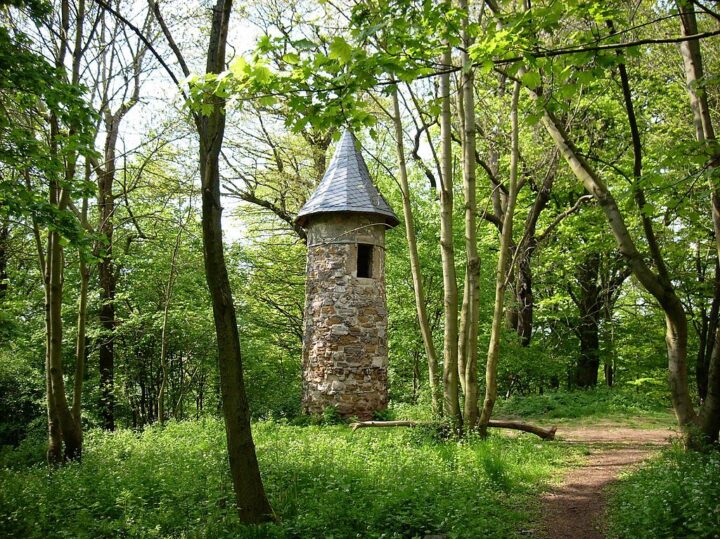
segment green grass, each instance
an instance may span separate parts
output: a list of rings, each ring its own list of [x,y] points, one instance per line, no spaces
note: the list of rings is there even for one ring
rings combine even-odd
[[[495,417],[520,418],[541,421],[550,421],[554,424],[596,424],[598,420],[620,423],[628,427],[647,428],[664,428],[675,424],[670,408],[669,398],[664,395],[650,395],[638,392],[633,388],[603,388],[569,391],[549,391],[542,395],[514,396],[508,399],[498,399],[494,413]]]
[[[720,452],[712,450],[707,453],[687,452],[678,446],[665,451],[650,463],[638,470],[626,474],[613,489],[608,512],[610,537],[617,538],[658,539],[684,538],[707,539],[720,537]]]
[[[537,491],[577,456],[577,450],[538,440],[530,435],[512,438],[496,435],[485,441],[472,438],[463,442],[436,439],[427,429],[366,429],[353,433],[346,427],[296,427],[270,422],[256,423],[254,431],[266,489],[281,523],[258,528],[242,527],[236,518],[226,462],[224,433],[221,421],[207,420],[199,422],[170,423],[164,428],[154,427],[137,434],[126,430],[111,434],[95,431],[87,433],[84,461],[51,472],[43,465],[0,470],[0,536],[31,537],[335,537],[418,537],[440,532],[451,537],[513,537],[535,517]],[[27,452],[18,455],[27,460]]]

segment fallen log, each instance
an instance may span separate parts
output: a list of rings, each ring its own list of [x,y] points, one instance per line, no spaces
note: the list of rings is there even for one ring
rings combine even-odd
[[[494,428],[502,428],[522,431],[532,433],[545,440],[554,440],[557,429],[556,425],[547,429],[525,423],[514,421],[505,421],[491,420],[487,426]],[[349,427],[354,431],[360,428],[375,427],[407,427],[430,426],[439,426],[441,423],[404,420],[397,420],[393,421],[363,421],[351,423]]]

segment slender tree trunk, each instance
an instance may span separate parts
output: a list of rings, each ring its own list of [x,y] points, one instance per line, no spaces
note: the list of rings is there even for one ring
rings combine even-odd
[[[457,346],[458,352],[457,366],[459,383],[462,390],[463,395],[466,395],[466,366],[468,351],[469,309],[470,301],[469,294],[470,296],[469,273],[466,266],[466,270],[463,279],[463,293],[461,307],[459,315],[458,342]]]
[[[613,360],[609,360],[604,366],[604,371],[605,379],[607,387],[611,388],[614,384],[614,376],[615,370]]]
[[[511,116],[511,157],[508,195],[504,215],[496,275],[495,297],[489,347],[487,357],[485,383],[485,396],[479,421],[481,435],[486,436],[489,423],[497,396],[497,367],[499,358],[501,334],[504,318],[505,294],[509,277],[509,269],[512,253],[514,212],[517,194],[517,173],[519,157],[519,141],[518,104],[520,89],[520,84],[515,82],[512,95]]]
[[[0,220],[0,302],[2,302],[5,298],[8,287],[8,277],[7,268],[9,257],[9,223],[7,219],[4,218]],[[0,202],[0,207],[2,206],[2,202]]]
[[[98,263],[98,276],[100,287],[100,303],[99,316],[102,333],[99,342],[100,412],[103,428],[114,431],[114,339],[115,317],[115,291],[116,283],[113,260],[113,224],[114,198],[112,192],[114,173],[104,171],[98,175],[98,203],[99,221],[98,232],[104,236],[103,252]],[[106,158],[106,169],[108,163]]]
[[[168,382],[167,349],[167,330],[170,299],[169,295],[170,293],[169,289],[171,285],[169,280],[164,302],[163,317],[161,335],[161,350],[160,359],[162,374],[161,382],[158,394],[158,419],[162,425],[165,420],[165,407],[164,403],[165,397],[165,393]],[[171,269],[171,280],[173,270]]]
[[[515,326],[516,332],[520,340],[521,345],[526,347],[530,345],[533,329],[534,305],[534,299],[532,285],[532,273],[531,258],[532,254],[529,246],[526,251],[519,254],[517,265],[516,296],[517,306],[517,321]]]
[[[40,273],[43,281],[44,297],[45,343],[45,373],[46,407],[48,426],[48,445],[46,453],[47,463],[52,466],[58,466],[62,461],[62,438],[56,411],[50,374],[50,300],[49,293],[50,287],[48,262],[49,256],[49,243],[46,252],[44,252],[39,226],[33,218],[32,224],[33,234],[37,252],[37,256]],[[28,188],[30,189],[29,176],[25,176]]]
[[[175,280],[177,271],[177,260],[179,252],[184,225],[180,222],[180,228],[177,233],[171,260],[170,270],[165,290],[161,336],[161,352],[160,359],[162,374],[161,384],[158,393],[158,419],[162,424],[165,420],[165,394],[168,383],[167,348],[167,329],[169,318],[169,309]],[[189,220],[191,209],[187,211]],[[192,208],[192,202],[189,206]]]
[[[103,88],[100,111],[103,117],[105,135],[103,161],[102,165],[95,163],[97,178],[98,231],[103,237],[103,242],[99,249],[98,276],[100,287],[100,305],[99,316],[102,334],[99,344],[100,396],[100,413],[104,429],[115,430],[114,404],[115,400],[114,390],[116,309],[115,305],[116,279],[114,252],[114,222],[115,202],[114,187],[116,172],[116,147],[123,119],[139,100],[144,56],[147,49],[145,44],[132,51],[132,58],[127,70],[122,72],[124,87],[123,102],[113,111],[111,107],[115,98],[107,82],[119,74],[114,67],[113,57],[116,53],[111,36],[100,59],[102,67],[100,75]],[[144,34],[151,35],[153,16],[153,12],[149,8],[142,26]],[[100,31],[104,36],[104,23]]]
[[[708,178],[711,196],[711,212],[717,252],[720,259],[720,190],[717,184],[717,171],[720,166],[720,151],[712,122],[706,90],[697,88],[704,82],[704,75],[700,43],[696,41],[685,41],[680,44],[686,75],[688,93],[692,109],[697,141],[705,144],[708,155]],[[720,326],[714,334],[715,343],[709,360],[707,393],[700,412],[700,423],[702,435],[711,442],[717,441],[720,435]],[[681,0],[677,2],[681,18],[682,35],[690,35],[698,29],[693,4]]]
[[[404,149],[402,124],[397,89],[393,93],[393,119],[395,130],[397,150],[400,173],[400,184],[402,192],[403,210],[410,260],[417,315],[428,363],[429,379],[431,392],[433,412],[438,416],[441,412],[439,398],[438,359],[432,337],[432,333],[427,314],[427,309],[423,287],[415,230],[411,204]]]
[[[444,393],[444,413],[459,429],[462,422],[459,400],[459,391],[458,384],[459,378],[458,325],[458,295],[453,232],[453,187],[452,164],[450,92],[450,74],[446,73],[440,76],[441,112],[440,116],[441,142],[440,215],[440,242],[443,277],[444,327],[444,343],[443,347],[444,367],[443,371]],[[452,60],[449,46],[443,53],[442,63],[446,66],[451,65]]]
[[[715,346],[716,339],[714,337],[718,331],[718,319],[720,315],[720,265],[716,257],[715,264],[714,287],[713,298],[709,313],[703,322],[706,324],[705,339],[705,345],[703,351],[702,356],[698,356],[699,359],[696,373],[699,395],[703,403],[707,395],[709,370],[710,362]]]
[[[79,265],[80,287],[78,305],[77,334],[76,341],[76,360],[73,384],[72,414],[75,421],[79,426],[81,423],[81,408],[83,381],[85,372],[86,350],[86,330],[88,287],[90,274],[85,259],[83,252],[79,253]],[[83,225],[87,224],[88,201],[86,197],[83,200],[81,215],[81,220]],[[89,176],[89,170],[86,166],[87,173],[86,176]]]
[[[470,288],[469,281],[470,277],[467,268],[467,254],[466,252],[465,269],[463,279],[462,295],[459,314],[458,341],[458,377],[463,396],[466,396],[466,368],[468,349],[467,350],[468,340],[470,309]],[[459,130],[459,134],[461,148],[465,147],[464,108],[464,96],[461,85],[458,85],[456,92],[457,94],[457,106]],[[465,184],[464,175],[463,177],[463,190]],[[463,207],[463,215],[467,209]],[[463,162],[461,158],[461,168]]]
[[[477,249],[477,217],[475,155],[476,143],[475,138],[476,134],[474,88],[474,70],[469,52],[471,41],[469,30],[469,9],[467,0],[460,0],[459,5],[464,14],[462,22],[462,38],[464,47],[462,56],[463,68],[461,84],[464,135],[463,140],[463,187],[465,206],[465,237],[467,262],[466,269],[468,275],[466,321],[465,335],[461,335],[465,342],[466,349],[464,378],[465,382],[464,419],[466,428],[472,428],[476,426],[479,416],[477,370],[477,343],[479,312],[479,291],[480,261]]]
[[[236,315],[224,254],[222,237],[219,156],[224,135],[225,121],[225,102],[221,97],[210,97],[212,109],[208,116],[196,116],[200,145],[199,151],[202,188],[202,225],[205,272],[212,303],[218,348],[221,395],[231,473],[241,522],[256,523],[272,520],[274,516],[265,494],[251,432],[250,415],[244,384],[241,353]],[[229,21],[232,7],[232,0],[218,0],[213,8],[206,69],[208,73],[220,73],[225,67],[225,55]]]
[[[46,379],[46,402],[48,426],[48,445],[46,453],[46,459],[48,464],[52,466],[56,466],[62,463],[62,435],[60,429],[53,392],[53,388],[50,375],[50,350],[51,346],[50,341],[50,315],[49,278],[44,276],[45,282],[45,315],[46,337],[45,365]],[[48,268],[44,268],[44,274],[49,275]]]

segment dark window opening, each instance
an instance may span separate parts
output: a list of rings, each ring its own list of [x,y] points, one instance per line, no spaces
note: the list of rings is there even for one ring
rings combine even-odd
[[[357,259],[357,277],[366,278],[372,278],[373,253],[373,245],[363,244],[358,244]]]

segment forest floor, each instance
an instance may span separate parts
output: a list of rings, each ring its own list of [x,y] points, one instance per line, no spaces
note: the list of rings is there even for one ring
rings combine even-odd
[[[607,487],[617,480],[620,473],[636,467],[669,443],[675,433],[667,428],[661,428],[655,425],[633,428],[621,423],[601,422],[591,426],[570,426],[559,428],[557,438],[560,443],[587,447],[587,455],[583,462],[566,473],[561,482],[543,495],[540,501],[542,520],[537,530],[525,532],[531,536],[558,539],[602,539],[604,535],[604,521],[607,498]]]

